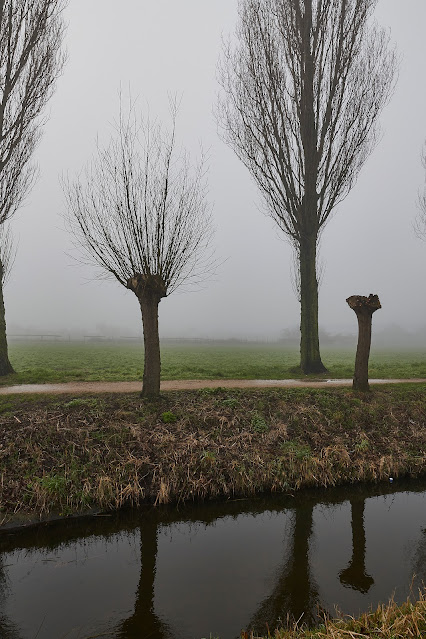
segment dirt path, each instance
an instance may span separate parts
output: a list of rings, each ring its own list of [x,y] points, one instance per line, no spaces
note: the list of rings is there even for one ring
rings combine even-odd
[[[329,379],[318,381],[306,381],[294,379],[282,380],[237,380],[222,379],[218,380],[170,380],[161,382],[161,391],[178,390],[187,390],[205,388],[265,388],[270,387],[287,388],[291,387],[312,388],[323,388],[333,386],[352,386],[352,379]],[[76,393],[127,393],[141,391],[141,382],[137,382],[75,382],[51,384],[29,384],[0,387],[0,395],[33,393],[40,394],[46,393],[53,394]],[[422,378],[412,379],[371,379],[369,384],[426,383],[426,379]]]

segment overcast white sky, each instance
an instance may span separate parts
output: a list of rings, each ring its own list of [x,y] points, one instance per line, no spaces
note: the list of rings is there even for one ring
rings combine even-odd
[[[13,272],[4,294],[9,335],[21,331],[48,331],[110,334],[115,326],[120,335],[134,335],[141,332],[139,308],[135,296],[115,282],[100,282],[89,267],[76,264],[69,256],[72,241],[63,229],[64,200],[58,177],[62,172],[78,173],[93,153],[96,135],[107,138],[118,109],[118,89],[130,87],[142,107],[149,103],[150,111],[166,121],[169,92],[183,95],[178,125],[181,142],[196,154],[201,140],[210,151],[209,185],[216,229],[215,244],[218,258],[226,259],[215,277],[202,291],[173,295],[160,303],[160,329],[163,336],[202,336],[273,337],[299,324],[299,306],[292,289],[290,271],[292,256],[290,247],[278,233],[272,221],[259,211],[260,197],[247,171],[218,137],[212,110],[219,89],[215,75],[222,37],[235,29],[237,0],[70,0],[66,13],[68,62],[49,107],[50,116],[37,155],[42,177],[11,225],[19,243]],[[348,295],[378,293],[383,307],[374,317],[377,328],[396,323],[413,332],[426,324],[426,244],[416,238],[411,227],[416,214],[416,194],[425,181],[419,157],[426,134],[426,2],[422,0],[379,0],[376,16],[379,23],[389,28],[402,58],[397,89],[382,118],[383,139],[364,168],[351,194],[340,206],[323,234],[321,254],[324,270],[320,294],[320,326],[329,331],[355,331],[355,316],[344,302]]]

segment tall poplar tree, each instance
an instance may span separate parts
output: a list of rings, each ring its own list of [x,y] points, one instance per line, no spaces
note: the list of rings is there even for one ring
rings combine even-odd
[[[34,183],[37,173],[36,167],[30,160],[41,136],[43,124],[42,112],[54,90],[55,82],[63,67],[64,57],[61,50],[64,28],[62,14],[65,0],[0,0],[0,225],[10,218],[20,206]],[[8,356],[3,295],[3,278],[0,276],[0,376],[13,372]],[[0,275],[4,272],[0,261]]]
[[[372,21],[372,16],[377,0],[239,0],[239,23],[235,43],[225,44],[220,70],[220,82],[224,90],[219,103],[218,116],[223,138],[247,167],[262,193],[268,212],[292,243],[298,262],[297,282],[301,306],[301,369],[305,374],[325,372],[319,351],[317,251],[319,239],[332,211],[350,191],[362,167],[378,140],[377,119],[392,92],[397,65],[395,51],[389,44],[389,35]]]

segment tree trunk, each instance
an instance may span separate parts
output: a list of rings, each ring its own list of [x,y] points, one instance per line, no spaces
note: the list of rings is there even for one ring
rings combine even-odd
[[[301,322],[300,326],[301,334],[300,350],[301,356],[301,369],[304,374],[321,373],[328,372],[321,360],[319,346],[318,323],[318,286],[316,270],[316,236],[312,235],[307,239],[303,240],[300,244],[299,249],[300,271],[300,290],[301,312]]]
[[[355,295],[350,297],[346,300],[349,306],[353,309],[357,316],[358,324],[358,340],[355,363],[355,369],[353,381],[353,389],[361,391],[369,391],[368,372],[368,366],[371,342],[371,337],[372,317],[373,313],[381,307],[378,296],[370,294],[370,297]]]
[[[316,268],[316,257],[318,233],[317,196],[318,157],[316,145],[317,135],[314,108],[314,82],[315,70],[311,39],[312,25],[312,0],[304,0],[304,12],[301,18],[302,59],[300,131],[304,153],[305,183],[305,189],[301,211],[301,236],[299,244],[301,316],[301,369],[304,374],[322,373],[327,371],[321,360],[319,347],[318,324],[318,286]]]
[[[158,397],[160,393],[160,380],[161,366],[159,337],[158,318],[158,307],[161,297],[152,289],[146,288],[139,298],[142,315],[144,343],[144,366],[142,392],[141,393],[142,397]]]
[[[3,293],[3,266],[0,261],[0,376],[8,375],[15,372],[8,358],[8,349],[6,333],[5,311]]]
[[[141,393],[142,397],[158,397],[160,393],[160,375],[161,369],[159,335],[158,322],[158,306],[161,299],[167,295],[167,289],[161,276],[157,274],[147,274],[135,273],[133,277],[129,278],[126,285],[137,297],[140,305],[142,316],[144,340],[144,363],[143,384]]]

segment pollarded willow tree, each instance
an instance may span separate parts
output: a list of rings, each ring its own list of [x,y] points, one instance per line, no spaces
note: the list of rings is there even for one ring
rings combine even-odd
[[[0,0],[0,226],[14,214],[28,194],[36,178],[36,168],[30,161],[41,135],[44,122],[42,112],[53,92],[56,80],[62,70],[64,59],[61,49],[64,30],[62,15],[65,0]],[[0,278],[0,376],[13,372],[8,356],[2,284],[4,279]]]
[[[268,213],[293,244],[298,264],[298,284],[301,307],[301,369],[305,374],[326,371],[320,356],[318,332],[318,297],[317,252],[320,235],[333,210],[350,191],[362,167],[378,140],[377,120],[393,89],[397,63],[394,49],[390,47],[388,34],[371,21],[377,0],[239,0],[239,19],[235,43],[225,44],[218,77],[224,92],[219,102],[218,118],[223,138],[247,167],[262,193]]]
[[[144,340],[144,364],[142,397],[158,396],[160,391],[160,349],[158,323],[158,302],[184,284],[192,284],[204,278],[213,264],[209,247],[212,233],[210,208],[206,198],[205,164],[203,156],[197,165],[192,165],[188,154],[176,148],[176,107],[172,104],[172,127],[167,133],[159,124],[137,117],[133,107],[126,116],[121,111],[114,135],[106,148],[98,147],[95,156],[81,177],[73,181],[65,180],[63,184],[67,202],[67,221],[70,229],[84,253],[88,263],[100,267],[102,274],[113,278],[136,295],[141,308]]]

